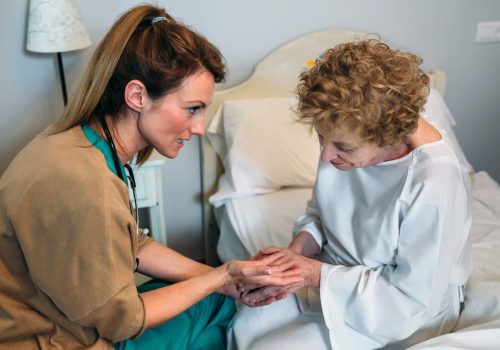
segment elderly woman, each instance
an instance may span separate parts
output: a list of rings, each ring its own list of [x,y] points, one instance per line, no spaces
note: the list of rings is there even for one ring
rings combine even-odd
[[[299,297],[302,310],[315,308],[310,296],[318,291],[323,317],[328,329],[331,346],[335,349],[352,349],[405,348],[415,343],[451,330],[458,319],[464,296],[463,292],[470,270],[468,237],[471,220],[469,177],[462,171],[452,146],[443,133],[427,121],[422,112],[429,90],[429,79],[418,66],[423,61],[413,54],[394,50],[374,39],[340,45],[327,51],[312,69],[302,74],[298,88],[298,117],[315,128],[321,144],[321,157],[313,194],[305,212],[296,222],[294,239],[287,249],[273,247],[262,250],[255,259],[283,250],[287,255],[275,263],[283,269],[300,264],[307,272],[305,282],[281,288],[268,287],[250,291],[245,300],[251,306],[267,304],[305,286],[298,293],[309,297]]]

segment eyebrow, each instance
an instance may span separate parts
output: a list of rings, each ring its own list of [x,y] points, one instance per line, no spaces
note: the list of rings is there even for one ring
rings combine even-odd
[[[203,108],[207,107],[207,104],[205,102],[198,100],[194,100],[192,101],[187,101],[184,103],[189,104],[197,104],[201,106]]]

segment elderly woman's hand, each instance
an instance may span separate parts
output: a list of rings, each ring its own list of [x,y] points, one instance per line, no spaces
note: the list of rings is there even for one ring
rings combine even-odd
[[[278,286],[280,287],[302,282],[305,274],[301,266],[297,265],[284,269],[281,263],[277,265],[274,265],[283,259],[285,253],[281,251],[277,250],[266,254],[257,260],[241,261],[233,261],[227,262],[221,267],[225,269],[224,280],[224,285],[227,286],[235,284],[257,286]]]
[[[303,273],[303,279],[295,281],[283,286],[268,286],[260,288],[255,288],[258,286],[249,284],[244,285],[239,288],[242,293],[242,301],[249,306],[260,306],[269,304],[277,300],[285,298],[288,293],[292,293],[305,286],[319,287],[320,281],[321,262],[317,260],[308,258],[296,253],[289,249],[285,248],[270,247],[260,251],[257,255],[252,258],[253,261],[260,261],[281,252],[282,256],[274,260],[271,264],[272,268],[275,273],[282,273],[299,268]]]

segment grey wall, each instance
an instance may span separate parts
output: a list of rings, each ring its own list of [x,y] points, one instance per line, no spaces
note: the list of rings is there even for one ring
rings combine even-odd
[[[476,169],[487,171],[500,183],[500,161],[497,155],[500,145],[500,43],[478,45],[474,43],[476,22],[500,20],[500,0],[377,0],[308,0],[257,0],[251,1],[219,0],[165,0],[156,2],[166,7],[172,15],[193,27],[219,46],[228,61],[229,76],[226,87],[242,82],[251,72],[254,65],[268,53],[282,44],[305,33],[332,27],[339,27],[378,33],[387,41],[400,48],[408,49],[424,57],[424,68],[439,67],[448,73],[448,86],[446,100],[457,121],[456,133],[469,160]],[[1,75],[2,81],[0,100],[0,173],[4,170],[12,158],[26,142],[55,118],[62,108],[61,96],[54,56],[28,53],[24,48],[28,1],[4,1],[0,15],[0,49],[2,53]],[[203,257],[200,216],[197,198],[199,192],[197,140],[193,140],[184,148],[177,159],[169,161],[164,170],[165,201],[167,209],[167,227],[170,245],[195,258]],[[141,1],[76,0],[93,41],[93,46],[86,50],[64,54],[68,85],[71,94],[95,45],[119,14]]]

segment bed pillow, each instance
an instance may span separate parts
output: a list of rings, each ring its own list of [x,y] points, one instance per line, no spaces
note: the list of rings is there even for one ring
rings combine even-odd
[[[445,137],[450,141],[453,147],[461,166],[462,170],[467,173],[473,172],[473,168],[466,158],[464,153],[458,142],[458,141],[453,131],[453,127],[456,123],[452,115],[438,91],[432,88],[431,90],[424,108],[424,114],[427,120],[439,128],[443,132]]]
[[[268,193],[287,186],[306,187],[313,186],[320,152],[319,143],[316,133],[308,126],[296,121],[293,111],[296,99],[289,97],[278,97],[274,98],[229,100],[224,103],[220,112],[215,118],[208,131],[213,134],[210,140],[223,161],[225,169],[225,179],[238,194],[253,194]]]

